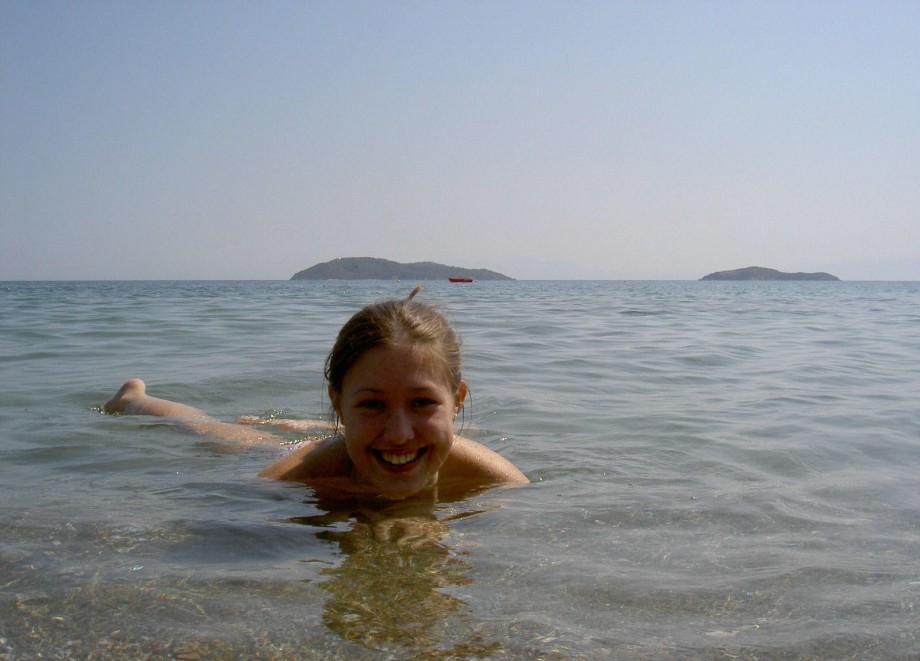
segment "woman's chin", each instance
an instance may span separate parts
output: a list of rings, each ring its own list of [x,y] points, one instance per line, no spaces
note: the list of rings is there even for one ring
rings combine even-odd
[[[436,484],[437,476],[419,475],[405,475],[400,479],[395,479],[391,474],[382,479],[377,481],[376,487],[381,496],[392,499],[405,499],[432,488]]]
[[[381,496],[397,499],[406,498],[432,487],[437,481],[437,470],[432,472],[428,448],[424,448],[414,460],[398,464],[385,461],[378,451],[370,451],[372,459],[368,467],[372,474],[369,481]]]
[[[389,499],[399,500],[411,497],[431,487],[419,482],[418,484],[412,484],[396,485],[390,484],[385,486],[381,486],[378,490],[380,495]]]

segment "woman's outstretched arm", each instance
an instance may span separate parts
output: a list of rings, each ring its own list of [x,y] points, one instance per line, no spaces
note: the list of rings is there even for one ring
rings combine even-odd
[[[333,433],[336,429],[335,425],[328,422],[316,420],[289,419],[283,418],[261,418],[257,416],[246,415],[238,417],[236,422],[241,425],[264,426],[273,427],[287,431],[300,432],[306,433],[319,431]]]
[[[174,419],[192,432],[225,440],[253,444],[276,444],[286,440],[256,428],[223,422],[212,418],[203,411],[184,404],[151,396],[146,393],[146,384],[140,379],[134,378],[126,381],[115,395],[103,405],[103,410],[108,414],[121,413],[131,415],[147,415]]]

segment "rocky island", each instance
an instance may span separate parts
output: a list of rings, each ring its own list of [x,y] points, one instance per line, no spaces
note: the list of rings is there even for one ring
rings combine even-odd
[[[768,268],[758,267],[749,267],[739,269],[715,272],[705,276],[700,280],[721,281],[839,281],[839,278],[826,272],[806,273],[799,272],[795,273],[788,273]]]
[[[451,278],[469,280],[514,280],[510,277],[487,269],[472,269],[443,265],[432,262],[400,263],[384,259],[366,257],[337,258],[331,261],[318,264],[294,274],[290,280],[447,280]]]

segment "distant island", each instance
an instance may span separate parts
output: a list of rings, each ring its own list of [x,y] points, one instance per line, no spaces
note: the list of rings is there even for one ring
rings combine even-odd
[[[705,276],[700,280],[729,281],[840,281],[838,277],[825,272],[809,273],[788,273],[761,267],[748,267],[740,269],[715,272]]]
[[[510,277],[487,269],[473,269],[450,266],[429,262],[420,262],[404,264],[384,259],[365,257],[338,258],[318,264],[296,273],[292,276],[290,280],[391,280],[395,279],[416,280],[446,280],[450,278],[457,278],[477,280],[514,280]]]

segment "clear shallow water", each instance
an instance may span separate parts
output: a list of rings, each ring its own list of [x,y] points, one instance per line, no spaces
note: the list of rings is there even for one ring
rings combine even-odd
[[[915,658],[920,652],[920,368],[920,283],[478,282],[471,285],[428,284],[427,299],[441,302],[465,340],[465,375],[474,395],[466,433],[512,459],[535,484],[405,512],[319,503],[305,487],[258,480],[254,474],[276,455],[265,449],[234,453],[155,418],[102,415],[97,408],[130,376],[144,377],[151,393],[197,406],[224,420],[250,415],[314,418],[325,414],[321,364],[341,323],[366,301],[409,293],[411,283],[205,282],[119,283],[0,283],[0,658],[177,658],[617,658]]]

